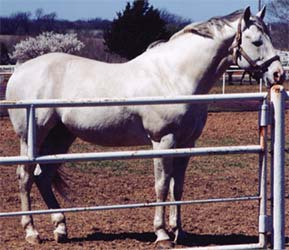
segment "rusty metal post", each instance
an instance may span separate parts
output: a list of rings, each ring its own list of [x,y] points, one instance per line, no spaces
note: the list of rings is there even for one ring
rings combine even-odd
[[[274,140],[274,130],[275,132],[274,126],[274,122],[273,120],[274,116],[274,112],[272,103],[271,102],[270,109],[270,206],[271,224],[271,233],[270,242],[272,247],[273,245],[273,212],[274,207],[273,204],[273,195],[274,189],[273,185],[274,181]]]
[[[285,101],[286,93],[283,86],[279,85],[274,85],[271,89],[271,99],[274,116],[273,122],[274,124],[274,135],[273,158],[273,222],[273,249],[285,249]]]

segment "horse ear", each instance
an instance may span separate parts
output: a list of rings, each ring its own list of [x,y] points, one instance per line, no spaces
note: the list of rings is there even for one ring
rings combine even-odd
[[[244,16],[243,17],[246,25],[249,21],[251,16],[251,11],[249,6],[247,7],[246,8],[244,12]]]
[[[255,15],[258,17],[263,20],[266,12],[266,6],[265,6]]]

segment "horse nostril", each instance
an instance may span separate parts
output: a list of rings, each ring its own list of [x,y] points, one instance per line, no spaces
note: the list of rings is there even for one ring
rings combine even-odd
[[[281,75],[279,71],[273,73],[274,81],[278,83],[280,80],[281,79]]]

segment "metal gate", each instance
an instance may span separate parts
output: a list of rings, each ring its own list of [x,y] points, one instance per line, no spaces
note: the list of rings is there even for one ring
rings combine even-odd
[[[0,157],[0,164],[10,165],[14,164],[70,162],[100,160],[132,159],[139,158],[149,158],[202,155],[239,154],[259,154],[259,192],[257,196],[251,196],[228,198],[217,198],[202,200],[195,200],[172,202],[160,202],[122,205],[83,207],[77,207],[71,208],[14,212],[0,212],[0,217],[67,212],[94,211],[113,209],[135,208],[174,205],[184,205],[200,203],[244,201],[255,200],[259,200],[259,242],[254,244],[247,244],[207,247],[197,248],[200,249],[255,249],[266,248],[268,235],[271,232],[274,249],[285,249],[285,192],[284,188],[285,176],[284,172],[285,164],[285,102],[288,97],[289,93],[286,93],[282,86],[277,85],[271,88],[270,100],[268,93],[223,94],[165,97],[155,97],[124,99],[70,100],[38,100],[10,102],[2,101],[0,105],[3,108],[23,108],[27,110],[28,133],[28,152],[26,156]],[[90,107],[112,106],[178,104],[183,103],[210,103],[224,101],[258,101],[260,106],[259,127],[259,133],[260,143],[255,145],[211,147],[189,148],[158,150],[147,150],[112,152],[84,153],[76,153],[40,156],[36,155],[35,150],[36,126],[35,122],[36,116],[35,111],[37,108],[58,107]],[[267,210],[267,158],[268,154],[267,139],[268,125],[271,125],[272,143],[271,180],[271,213],[269,214]]]

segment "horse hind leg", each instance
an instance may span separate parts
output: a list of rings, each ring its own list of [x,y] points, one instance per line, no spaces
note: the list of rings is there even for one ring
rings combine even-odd
[[[39,175],[35,176],[35,181],[37,186],[44,201],[49,209],[54,209],[61,208],[56,198],[52,188],[52,184],[58,181],[62,181],[60,175],[59,168],[62,164],[40,164],[40,171]],[[66,153],[75,138],[64,126],[64,125],[60,123],[52,129],[44,141],[40,149],[40,155],[59,154]],[[66,241],[67,237],[67,233],[66,222],[65,217],[63,213],[55,213],[51,215],[52,222],[54,226],[54,237],[57,242],[62,242]]]
[[[49,164],[41,164],[40,166],[41,172],[39,175],[35,176],[35,182],[44,201],[49,209],[56,209],[60,208],[60,206],[54,194],[52,187],[53,178],[57,175],[58,167],[60,167],[60,165],[53,164],[47,165]],[[63,213],[52,213],[51,216],[52,222],[54,226],[54,237],[57,242],[63,242],[65,241],[67,237],[67,233],[65,217]]]
[[[17,169],[17,175],[19,182],[19,189],[20,193],[21,207],[22,211],[30,211],[31,209],[31,203],[30,194],[33,182],[34,182],[34,178],[33,174],[35,167],[35,165],[30,165],[27,164],[23,165],[19,165]],[[25,236],[26,241],[32,244],[35,244],[40,243],[40,238],[38,233],[34,226],[33,217],[30,215],[23,215],[21,219],[21,223],[26,233],[26,238]],[[20,141],[20,154],[22,155],[26,155],[27,153],[27,145],[26,141],[22,138]]]

